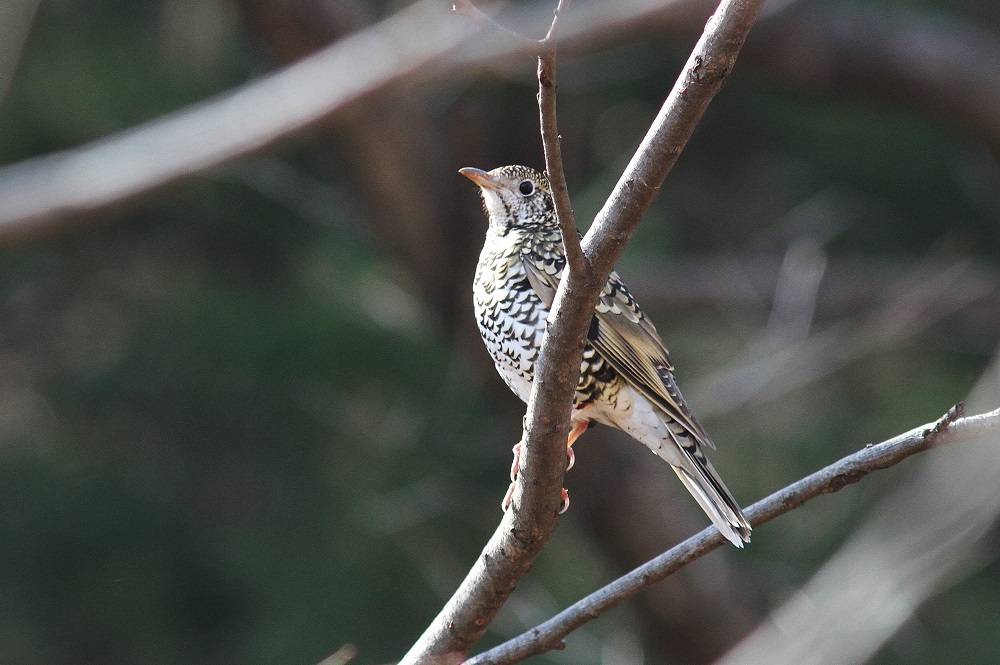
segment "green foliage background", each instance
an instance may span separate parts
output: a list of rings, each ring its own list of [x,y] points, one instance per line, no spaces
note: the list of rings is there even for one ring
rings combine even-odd
[[[438,610],[494,528],[522,408],[496,378],[475,336],[466,301],[483,220],[472,188],[454,172],[460,165],[541,164],[529,63],[471,80],[437,81],[418,93],[448,167],[425,178],[449,223],[453,290],[428,295],[373,221],[379,214],[336,130],[305,133],[267,152],[43,235],[5,243],[0,258],[0,663],[316,663],[346,642],[358,645],[361,664],[397,660]],[[648,296],[635,285],[688,381],[724,367],[763,326],[768,308],[672,297],[654,276],[676,257],[780,255],[802,230],[792,212],[817,196],[832,196],[840,219],[823,247],[831,259],[860,256],[887,270],[933,258],[970,260],[997,274],[1000,186],[994,148],[983,138],[914,107],[847,94],[815,95],[749,64],[732,75],[623,260],[623,270],[669,294]],[[0,115],[0,161],[7,163],[84,143],[206,98],[278,66],[273,50],[248,18],[254,2],[43,1]],[[735,494],[747,503],[859,447],[935,418],[966,394],[997,348],[1000,315],[995,296],[940,317],[920,333],[843,365],[795,392],[707,419],[720,450],[713,457]],[[487,640],[492,643],[613,579],[626,564],[608,543],[607,526],[650,530],[660,550],[703,524],[667,471],[621,438],[591,433],[583,444],[574,502],[553,543]],[[753,611],[678,656],[662,644],[646,598],[586,628],[549,662],[639,662],[708,662],[807,578],[903,472],[892,470],[756,531],[752,547],[711,557],[740,575],[744,605]],[[650,31],[597,49],[567,55],[561,64],[560,119],[574,204],[582,224],[596,212],[669,87],[692,41],[688,32]],[[877,659],[877,663],[995,663],[1000,571],[993,551],[981,570],[930,602]],[[621,456],[663,480],[682,517],[664,534],[634,514],[604,516],[599,506],[642,485],[617,471]],[[976,16],[976,3],[924,2],[924,9],[957,19]],[[817,325],[860,318],[864,300],[819,312]],[[279,196],[265,185],[277,167],[293,183]],[[695,644],[700,626],[673,625]],[[889,3],[867,3],[876,11],[898,11]],[[391,8],[365,6],[373,17]]]

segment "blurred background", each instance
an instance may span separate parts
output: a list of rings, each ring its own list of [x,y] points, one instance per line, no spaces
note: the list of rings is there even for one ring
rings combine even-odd
[[[519,56],[386,86],[266,149],[93,212],[64,211],[26,233],[0,225],[0,663],[315,664],[347,642],[357,647],[359,664],[398,660],[449,597],[495,528],[524,409],[494,372],[471,315],[471,280],[486,224],[475,187],[455,172],[461,166],[542,165],[532,58]],[[668,344],[686,397],[720,447],[711,457],[739,501],[748,504],[855,450],[935,419],[970,392],[993,361],[1000,339],[1000,24],[994,0],[818,1],[772,4],[618,266]],[[6,0],[0,10],[0,164],[100,141],[273,71],[403,7],[367,0]],[[759,528],[747,550],[721,549],[570,637],[567,648],[538,663],[712,663],[794,593],[921,461],[912,460]],[[623,435],[595,427],[577,444],[577,465],[566,479],[574,501],[560,528],[481,646],[510,638],[708,524],[667,466]],[[642,19],[567,42],[560,63],[559,121],[577,222],[585,228],[607,196],[669,90],[712,8],[699,0],[676,0]],[[1000,638],[999,534],[986,528],[973,565],[951,575],[869,660],[875,664],[993,663]],[[482,3],[502,20],[552,3]]]

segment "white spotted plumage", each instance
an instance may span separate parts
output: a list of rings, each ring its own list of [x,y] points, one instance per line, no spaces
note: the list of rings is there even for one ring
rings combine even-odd
[[[616,272],[612,272],[599,300],[584,352],[572,419],[576,423],[594,421],[623,430],[666,461],[725,537],[739,547],[749,540],[751,528],[732,495],[705,456],[702,447],[715,445],[687,407],[673,378],[669,357],[655,330]],[[561,235],[555,220],[549,184],[542,174],[523,166],[507,166],[489,172],[468,168],[460,171],[479,185],[490,222],[474,281],[474,308],[480,332],[502,378],[518,397],[527,402],[549,309],[565,263]]]

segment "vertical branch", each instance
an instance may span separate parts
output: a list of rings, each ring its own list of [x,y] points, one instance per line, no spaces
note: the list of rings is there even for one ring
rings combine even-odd
[[[560,0],[545,38],[534,44],[538,60],[540,122],[548,171],[568,262],[542,345],[524,423],[518,480],[510,509],[457,591],[405,656],[399,665],[435,664],[450,665],[460,663],[483,634],[556,529],[566,462],[565,448],[574,393],[578,382],[584,337],[593,314],[593,304],[599,291],[580,245],[563,172],[555,112],[555,71],[557,30],[560,13],[570,0]],[[497,25],[467,0],[455,0],[454,10],[521,43],[525,39]],[[568,306],[560,305],[570,295]]]
[[[561,14],[568,6],[571,0],[560,0],[555,10],[553,19],[546,37],[540,42],[542,50],[538,57],[537,75],[539,86],[537,97],[540,119],[540,125],[545,161],[545,168],[552,190],[556,216],[562,235],[569,270],[583,276],[590,276],[589,264],[581,249],[567,186],[561,152],[561,137],[558,133],[556,107],[556,66],[557,32]]]

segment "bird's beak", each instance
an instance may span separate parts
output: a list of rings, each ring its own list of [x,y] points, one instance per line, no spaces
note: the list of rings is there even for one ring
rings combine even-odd
[[[496,191],[502,188],[502,186],[498,179],[489,173],[477,168],[467,167],[459,169],[459,172],[482,188],[488,189]]]

